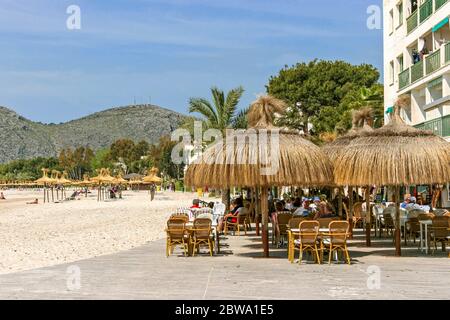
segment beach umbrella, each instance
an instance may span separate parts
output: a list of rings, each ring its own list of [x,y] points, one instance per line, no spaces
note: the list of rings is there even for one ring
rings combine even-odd
[[[229,134],[224,141],[217,142],[206,149],[202,156],[188,167],[185,177],[185,184],[194,187],[201,187],[205,186],[226,189],[233,187],[244,187],[261,188],[261,200],[264,256],[268,257],[269,253],[268,240],[268,194],[271,186],[321,186],[328,185],[333,182],[331,162],[321,149],[310,141],[301,136],[298,131],[284,129],[274,126],[275,113],[282,114],[287,106],[284,102],[270,96],[264,96],[257,99],[252,105],[248,114],[249,129],[233,132],[239,137],[231,140]]]
[[[450,144],[442,138],[435,135],[430,131],[419,130],[406,124],[400,116],[400,107],[409,104],[409,98],[401,97],[397,103],[389,123],[383,127],[370,132],[365,132],[359,137],[352,140],[339,154],[334,161],[334,175],[336,184],[342,186],[346,185],[361,186],[375,185],[382,186],[391,186],[395,188],[396,213],[396,255],[401,255],[400,232],[400,217],[399,198],[400,186],[424,184],[442,184],[450,181]]]
[[[48,186],[52,186],[55,182],[56,184],[56,179],[52,178],[53,177],[48,177],[48,174],[49,170],[45,168],[44,168],[42,169],[41,169],[43,173],[43,176],[35,181],[36,184],[45,186],[44,187],[44,204],[47,200],[49,203],[49,195]],[[53,191],[52,193],[52,198],[53,196]]]
[[[158,172],[159,174],[159,169],[155,167],[154,167],[149,170],[149,174],[141,179],[144,184],[151,184],[153,183],[158,184],[162,183],[163,179],[157,176]]]

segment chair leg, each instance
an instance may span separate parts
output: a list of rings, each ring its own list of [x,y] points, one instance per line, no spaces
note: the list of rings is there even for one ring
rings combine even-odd
[[[238,236],[240,236],[240,226],[238,222],[237,226]]]
[[[317,259],[318,264],[321,264],[321,261],[319,256],[319,252],[316,244],[315,246],[315,252]]]
[[[329,258],[329,264],[331,264],[331,260],[333,252],[333,247],[334,246],[330,245]]]
[[[349,254],[347,246],[344,247],[346,258],[347,256],[347,260],[349,265],[351,264],[351,260]]]
[[[300,245],[299,260],[299,266],[302,262],[303,254],[303,247],[304,246]]]

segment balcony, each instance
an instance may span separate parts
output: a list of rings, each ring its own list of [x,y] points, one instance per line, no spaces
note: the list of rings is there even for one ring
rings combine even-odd
[[[438,50],[426,57],[426,75],[428,75],[434,72],[440,68],[441,66],[441,61],[440,56],[441,58],[441,53],[440,49]]]
[[[420,19],[419,18],[420,23],[423,23],[426,19],[432,15],[433,11],[433,0],[427,0],[419,7]]]
[[[445,53],[444,64],[446,64],[450,63],[450,42],[445,45]]]
[[[426,20],[437,10],[444,6],[450,0],[427,0],[418,8],[420,9],[416,10],[406,19],[407,23],[407,34],[411,33],[415,29]]]
[[[415,11],[407,18],[407,32],[408,34],[414,30],[418,25],[418,12],[417,10]]]
[[[424,75],[424,68],[423,61],[419,61],[421,62],[418,62],[411,67],[411,83],[413,83],[421,79]]]
[[[399,88],[400,90],[406,87],[410,84],[410,71],[411,70],[407,69],[403,71],[399,74]]]
[[[443,137],[447,137],[450,136],[450,115],[448,115],[443,117],[435,119],[416,125],[414,126],[417,128],[423,130],[429,130],[433,132],[435,134]]]
[[[437,10],[441,7],[446,3],[447,3],[448,0],[435,0],[435,10]]]

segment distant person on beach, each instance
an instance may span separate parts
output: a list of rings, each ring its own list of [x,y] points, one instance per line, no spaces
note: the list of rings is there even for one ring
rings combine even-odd
[[[156,186],[155,184],[151,184],[150,187],[151,202],[152,201],[153,201],[155,196],[156,190]]]
[[[2,191],[0,194],[0,200],[6,200],[5,196],[4,195]]]
[[[38,204],[38,199],[35,199],[35,200],[31,202],[27,202],[26,204]]]

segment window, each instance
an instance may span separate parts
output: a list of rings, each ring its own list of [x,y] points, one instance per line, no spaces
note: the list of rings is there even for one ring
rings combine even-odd
[[[403,23],[403,2],[401,2],[397,5],[398,15],[398,26],[401,26]]]
[[[394,62],[392,61],[390,62],[389,77],[389,82],[392,86],[394,83]]]

